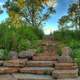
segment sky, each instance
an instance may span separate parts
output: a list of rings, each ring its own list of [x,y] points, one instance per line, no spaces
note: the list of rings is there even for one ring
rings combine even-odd
[[[50,34],[50,32],[52,32],[58,29],[58,22],[61,17],[65,15],[67,15],[68,9],[71,3],[77,1],[75,0],[57,0],[57,4],[56,9],[55,7],[56,12],[46,23],[44,29],[45,34]]]
[[[56,12],[52,17],[51,15],[50,19],[48,19],[44,25],[43,29],[45,34],[50,34],[50,32],[54,32],[53,31],[58,29],[58,21],[62,16],[67,15],[67,11],[69,7],[69,6],[73,1],[77,1],[75,0],[57,0],[57,4],[55,9],[56,11]],[[5,19],[6,17],[7,19],[8,15],[4,9],[4,13],[0,15],[0,22],[3,22]],[[0,5],[2,5],[3,4],[5,0],[0,0]]]

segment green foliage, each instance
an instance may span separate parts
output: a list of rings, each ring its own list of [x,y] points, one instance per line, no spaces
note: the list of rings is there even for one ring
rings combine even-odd
[[[0,49],[0,59],[2,59],[4,54],[4,50],[2,49]]]
[[[45,50],[41,47],[38,47],[36,51],[36,53],[41,53]]]
[[[60,30],[59,31],[55,31],[53,35],[55,40],[61,41],[64,40],[70,40],[75,39],[76,40],[80,40],[80,36],[79,38],[80,34],[80,31],[73,30],[75,31],[71,30],[63,30],[65,31]]]
[[[80,21],[79,23],[80,18],[79,5],[80,3],[76,2],[78,3],[74,2],[76,3],[72,3],[68,9],[68,14],[64,16],[61,17],[58,22],[59,24],[59,29],[63,30],[68,29],[73,29],[80,30],[80,26],[79,28],[80,24]]]
[[[20,8],[16,5],[18,4],[12,3],[10,5],[12,10],[16,12],[17,14],[20,10]]]
[[[80,63],[80,48],[76,49],[74,49],[73,52],[72,56],[75,60],[75,63],[76,61],[79,65]]]
[[[80,47],[80,41],[75,40],[71,40],[67,42],[67,45],[73,49],[79,49]]]
[[[5,59],[3,60],[9,59],[9,55],[7,50],[5,49],[0,49],[0,60]]]
[[[60,40],[60,42],[63,38],[63,33],[62,33],[59,31],[55,31],[53,35],[55,40]]]
[[[32,26],[22,25],[22,26],[17,28],[11,25],[5,24],[7,23],[4,23],[0,24],[0,49],[5,49],[6,50],[5,54],[4,58],[7,58],[5,56],[7,56],[9,51],[11,50],[18,51],[18,52],[22,50],[26,50],[32,48],[30,49],[34,48],[37,48],[39,44],[40,41],[38,40],[41,40],[43,35],[43,31],[41,31],[41,29],[34,27],[36,28],[30,27]]]
[[[31,44],[29,43],[31,42],[26,39],[20,39],[18,43],[18,51],[29,49]]]
[[[5,5],[4,5],[6,8],[8,12],[8,14],[12,13],[14,13],[9,16],[13,18],[13,22],[15,22],[16,19],[15,20],[14,15],[18,14],[18,17],[17,18],[20,19],[20,17],[24,17],[26,22],[30,24],[35,27],[36,25],[38,27],[42,25],[43,23],[43,21],[45,21],[50,18],[53,13],[55,13],[54,7],[52,7],[56,4],[56,0],[52,1],[54,0],[51,1],[47,0],[48,1],[44,0],[6,0],[5,3]],[[52,3],[54,4],[52,5],[47,5],[51,3]]]
[[[80,36],[80,31],[74,30],[75,31],[68,30],[64,30],[66,31],[55,31],[53,36],[55,37],[53,38],[59,42],[58,47],[60,48],[57,48],[57,52],[60,56],[61,52],[60,54],[61,51],[60,51],[62,47],[67,46],[71,48],[72,48],[73,53],[71,55],[77,64],[78,63],[80,66],[80,39],[79,34]]]

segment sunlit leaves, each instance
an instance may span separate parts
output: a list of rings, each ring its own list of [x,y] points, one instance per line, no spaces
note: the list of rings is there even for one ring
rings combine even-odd
[[[7,7],[9,15],[12,19],[13,18],[14,23],[15,21],[18,22],[16,20],[18,19],[19,21],[20,17],[21,17],[25,18],[26,22],[27,22],[32,25],[34,26],[35,25],[41,24],[41,22],[48,19],[51,15],[52,14],[56,11],[54,11],[54,7],[56,4],[56,0],[7,0],[6,5],[6,9]]]
[[[57,5],[56,0],[45,0],[45,4],[46,2],[47,6],[52,7],[56,7],[56,3]]]
[[[73,28],[73,29],[80,30],[80,27],[79,26],[80,24],[79,24],[79,20],[80,20],[80,9],[79,9],[79,3],[73,3],[70,6],[68,10],[68,15],[64,16],[61,17],[61,19],[59,20],[59,26],[61,26],[62,27],[65,26],[66,28]],[[69,25],[66,25],[66,24],[69,24]],[[70,24],[69,23],[70,23]]]
[[[78,6],[80,6],[76,3],[74,4],[72,4],[68,10],[68,13],[73,16],[75,16],[78,11]]]

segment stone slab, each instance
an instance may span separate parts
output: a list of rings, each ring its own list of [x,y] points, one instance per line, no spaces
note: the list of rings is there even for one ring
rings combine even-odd
[[[17,73],[12,75],[14,76],[14,77],[19,80],[53,80],[51,76],[47,75],[40,75],[28,74],[21,74]]]
[[[18,68],[10,67],[0,67],[0,74],[4,74],[3,73],[5,74],[8,73],[6,74],[11,73],[16,73],[18,70]]]
[[[54,69],[50,67],[24,67],[26,68],[22,68],[18,71],[20,72],[23,73],[27,73],[30,74],[28,73],[35,74],[52,74],[52,72]]]
[[[56,56],[56,52],[54,51],[50,53],[47,51],[43,52],[45,53],[40,53],[36,55],[39,56]]]
[[[24,67],[26,65],[27,61],[27,59],[17,59],[15,60],[9,60],[5,61],[3,65],[7,67]]]
[[[54,56],[33,56],[33,60],[36,61],[56,61],[56,57]]]
[[[17,80],[17,79],[13,77],[13,76],[8,74],[4,75],[2,75],[4,74],[0,75],[0,80]]]
[[[38,67],[53,67],[56,62],[57,61],[28,61],[27,64],[27,66]]]
[[[53,76],[58,78],[58,79],[71,78],[77,78],[78,76],[78,70],[56,70],[53,72]]]
[[[55,63],[55,69],[58,70],[74,70],[78,68],[76,64],[74,63]]]
[[[77,66],[73,66],[69,67],[64,66],[62,67],[59,66],[55,67],[55,70],[73,70],[77,69]]]
[[[64,66],[69,67],[76,66],[76,64],[74,63],[55,63],[55,67],[59,66],[60,67],[66,67]]]
[[[20,58],[24,58],[22,59],[27,58],[34,56],[35,55],[35,51],[31,49],[30,50],[22,51],[18,54],[19,59]]]
[[[65,79],[56,79],[59,80],[80,80],[80,79],[76,78],[69,78]]]

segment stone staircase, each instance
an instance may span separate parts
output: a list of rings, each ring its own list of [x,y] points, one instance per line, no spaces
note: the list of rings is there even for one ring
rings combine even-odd
[[[41,55],[39,59],[39,57],[40,56],[34,56],[36,57],[32,59],[34,60],[20,59],[13,60],[1,61],[0,63],[1,67],[0,65],[0,80],[53,80],[52,75],[51,77],[53,70],[54,72],[54,65],[56,61],[53,61],[56,59],[50,59],[50,57],[49,55],[46,59],[44,55],[41,59]],[[38,57],[37,61],[36,59]],[[48,57],[49,61],[47,59]]]
[[[56,57],[54,49],[51,53],[50,51],[49,53],[48,48],[47,46],[50,44],[48,41],[46,44],[45,42],[43,49],[45,46],[45,51],[42,53],[34,55],[33,54],[27,55],[26,54],[24,55],[20,54],[18,58],[14,57],[14,59],[5,61],[0,61],[0,80],[53,80],[52,75],[52,73],[54,70],[55,65],[56,61]],[[42,45],[43,47],[43,44]]]
[[[52,41],[47,41],[47,39],[45,43],[45,41],[43,41],[42,46],[44,48],[44,52],[39,54],[35,54],[37,55],[33,54],[33,53],[28,55],[25,51],[23,53],[25,54],[20,54],[17,59],[17,57],[12,58],[14,59],[3,61],[4,60],[0,60],[0,80],[79,80],[77,79],[78,75],[78,71],[77,66],[69,56],[67,53],[70,53],[66,51],[61,52],[64,54],[58,58],[57,59],[56,52],[54,46],[56,45],[52,44]]]
[[[65,47],[62,52],[62,54],[59,58],[56,64],[55,65],[55,70],[53,72],[53,76],[58,80],[78,80],[78,69],[77,64],[74,63],[72,59],[69,55],[70,50],[69,52],[68,50],[70,49],[67,47]]]

